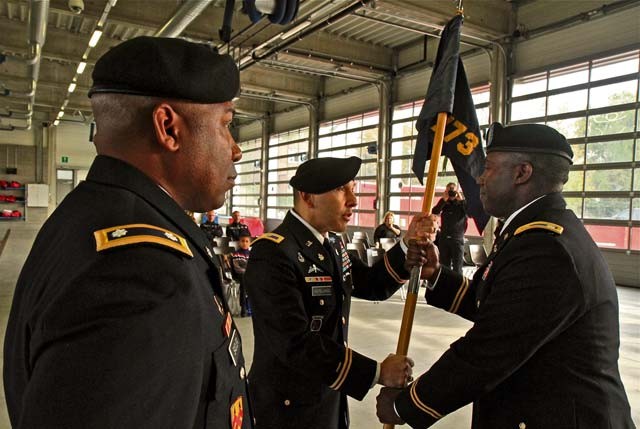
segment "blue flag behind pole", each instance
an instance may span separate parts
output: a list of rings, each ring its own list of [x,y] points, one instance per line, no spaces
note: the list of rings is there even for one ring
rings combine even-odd
[[[465,195],[469,214],[474,220],[481,234],[490,217],[483,209],[479,194],[479,189],[475,179],[482,174],[484,167],[484,154],[481,142],[481,134],[473,101],[462,62],[459,55],[460,31],[463,19],[461,15],[456,15],[446,26],[441,37],[432,74],[423,106],[416,124],[418,133],[412,168],[418,179],[422,185],[426,162],[430,157],[434,138],[438,113],[445,112],[449,113],[443,144],[443,154],[450,159],[456,175]]]

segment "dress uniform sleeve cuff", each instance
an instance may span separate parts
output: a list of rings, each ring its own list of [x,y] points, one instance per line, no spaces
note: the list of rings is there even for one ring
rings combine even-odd
[[[384,259],[385,268],[391,278],[397,283],[402,284],[409,280],[410,274],[404,267],[405,258],[406,254],[402,247],[402,240],[401,241],[384,254],[383,261]]]
[[[371,388],[372,388],[378,383],[380,375],[381,367],[381,365],[378,361],[376,364],[376,372],[372,383],[370,387]]]
[[[399,394],[395,401],[394,406],[396,412],[401,419],[407,424],[412,427],[428,427],[432,425],[444,416],[428,404],[428,399],[420,397],[418,393],[417,388],[420,379],[418,379]]]
[[[334,390],[342,392],[358,400],[362,400],[372,386],[370,381],[375,378],[378,364],[376,361],[358,353],[349,348],[345,348],[345,355],[344,359],[338,366],[336,372],[336,378],[329,387]]]

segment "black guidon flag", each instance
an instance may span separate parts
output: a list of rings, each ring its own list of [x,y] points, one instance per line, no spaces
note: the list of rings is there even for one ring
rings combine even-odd
[[[485,156],[482,146],[480,130],[473,101],[462,62],[459,55],[460,31],[463,19],[462,15],[456,15],[445,27],[442,33],[433,70],[424,103],[416,123],[418,134],[412,169],[422,185],[426,162],[430,158],[435,134],[438,113],[445,112],[449,113],[445,132],[442,153],[450,159],[456,175],[465,195],[468,213],[474,220],[481,234],[490,217],[483,209],[476,180],[483,172]]]

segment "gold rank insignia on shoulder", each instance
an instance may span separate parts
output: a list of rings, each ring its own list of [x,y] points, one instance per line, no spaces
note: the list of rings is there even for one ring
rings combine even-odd
[[[277,244],[279,244],[286,238],[276,233],[265,233],[260,236],[254,240],[251,244],[252,245],[256,243],[258,241],[262,239],[266,239],[271,241]]]
[[[532,222],[524,225],[518,228],[514,233],[514,235],[518,235],[526,231],[534,229],[540,229],[547,230],[559,235],[563,233],[564,228],[557,224],[549,222],[541,221],[535,221],[537,222]]]
[[[102,229],[94,232],[94,237],[96,241],[96,250],[99,252],[109,249],[125,246],[149,243],[173,249],[190,257],[194,257],[184,237],[163,228],[146,224],[128,224]]]

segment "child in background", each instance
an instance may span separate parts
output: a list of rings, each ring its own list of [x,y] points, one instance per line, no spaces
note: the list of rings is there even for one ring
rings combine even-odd
[[[243,283],[243,279],[250,254],[251,237],[249,231],[241,231],[238,242],[239,249],[232,254],[232,268],[234,279],[236,279],[240,285],[241,307],[242,305],[241,317],[251,316],[251,312],[248,297],[247,297]]]

